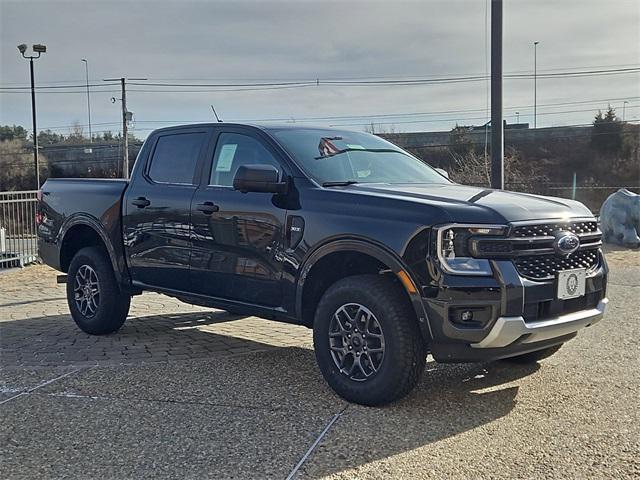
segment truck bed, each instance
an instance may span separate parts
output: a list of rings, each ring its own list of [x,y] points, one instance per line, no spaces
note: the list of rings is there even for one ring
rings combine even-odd
[[[89,221],[103,238],[111,254],[115,254],[115,258],[124,258],[121,222],[121,206],[123,195],[128,185],[128,181],[123,179],[48,179],[41,188],[42,195],[39,210],[41,222],[38,226],[39,245],[40,255],[47,264],[60,267],[64,272],[64,259],[57,258],[61,247],[59,243],[64,233],[74,226],[80,220]]]

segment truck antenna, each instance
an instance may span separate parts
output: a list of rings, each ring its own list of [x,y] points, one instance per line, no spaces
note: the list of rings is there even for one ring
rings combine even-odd
[[[217,122],[221,122],[223,121],[219,118],[217,113],[213,105],[212,104],[210,105],[213,112],[216,118]]]

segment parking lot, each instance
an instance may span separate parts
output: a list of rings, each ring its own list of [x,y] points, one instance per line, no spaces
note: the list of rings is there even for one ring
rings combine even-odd
[[[419,385],[406,399],[382,409],[347,404],[329,390],[315,364],[309,329],[186,305],[166,296],[147,294],[134,298],[129,320],[117,334],[95,338],[78,331],[68,313],[62,285],[55,284],[55,272],[44,265],[0,272],[0,339],[2,350],[0,382],[1,478],[321,478],[638,478],[640,474],[640,351],[638,344],[640,281],[640,251],[609,251],[611,273],[608,294],[611,301],[604,319],[537,366],[517,366],[506,363],[443,365],[430,361]]]

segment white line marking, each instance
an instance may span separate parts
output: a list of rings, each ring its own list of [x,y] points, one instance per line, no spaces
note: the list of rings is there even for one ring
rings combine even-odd
[[[334,416],[300,460],[289,474],[285,480],[292,480],[298,472],[299,470],[315,449],[319,444],[335,422],[341,417],[348,407],[347,404],[341,411],[334,415]]]
[[[20,393],[11,397],[0,402],[0,406],[1,405],[21,396],[29,394],[38,389],[46,386],[56,381],[68,376],[76,373],[84,369],[83,368],[79,368],[44,382],[26,391]]]

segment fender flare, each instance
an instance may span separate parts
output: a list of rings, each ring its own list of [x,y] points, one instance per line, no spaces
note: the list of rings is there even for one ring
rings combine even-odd
[[[105,247],[109,257],[116,279],[119,284],[122,282],[122,273],[119,268],[117,260],[117,256],[114,248],[107,234],[103,224],[97,218],[85,213],[77,213],[66,219],[60,229],[55,242],[59,245],[59,254],[61,264],[62,245],[69,230],[76,226],[81,225],[89,227],[97,233]]]
[[[327,255],[337,252],[353,251],[371,256],[385,265],[396,275],[401,271],[405,273],[414,285],[418,285],[401,258],[386,246],[372,242],[367,239],[348,238],[331,240],[321,245],[309,253],[301,264],[300,271],[296,285],[295,305],[297,318],[302,318],[302,302],[304,287],[309,273],[315,264]],[[413,293],[405,289],[415,312],[419,327],[424,339],[430,342],[433,338],[431,327],[417,286]]]

